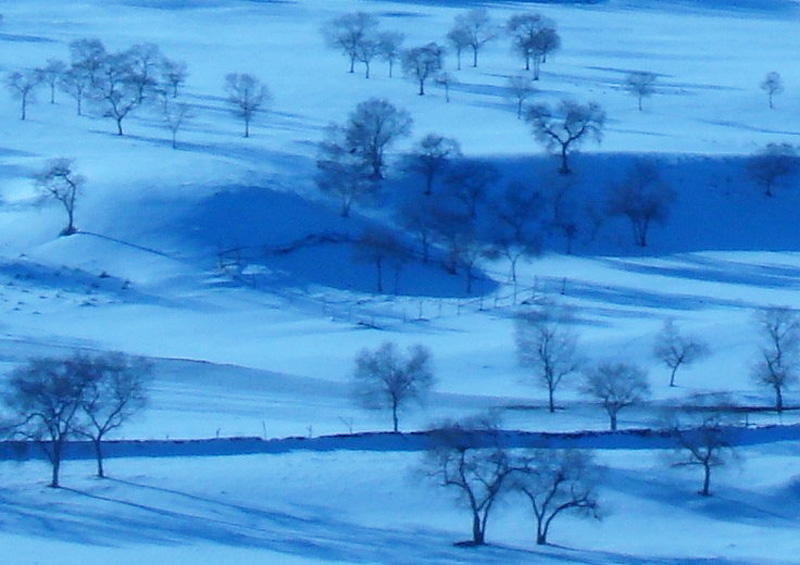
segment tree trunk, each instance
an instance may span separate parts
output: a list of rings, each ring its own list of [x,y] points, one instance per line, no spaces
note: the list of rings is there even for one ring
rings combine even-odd
[[[245,132],[244,136],[245,138],[249,138],[249,122],[250,122],[249,118],[246,117],[245,120]]]
[[[367,62],[365,62],[365,68],[366,66],[365,74],[365,78],[368,79],[370,78],[370,64]]]
[[[117,135],[122,136],[123,136],[122,119],[124,118],[120,117],[119,116],[116,120],[118,131]]]
[[[393,428],[393,432],[397,433],[399,431],[398,420],[398,404],[396,399],[392,399],[392,408]]]
[[[677,372],[678,365],[676,365],[672,368],[671,375],[669,385],[671,387],[675,387],[676,385],[674,384],[676,372]]]
[[[703,487],[700,493],[703,496],[709,496],[710,492],[709,488],[710,484],[710,477],[711,467],[706,461],[704,464],[704,476]]]
[[[610,421],[610,427],[611,431],[616,431],[617,429],[617,413],[613,411],[611,411],[610,413],[609,411]]]
[[[103,458],[102,451],[101,440],[102,439],[98,438],[93,440],[97,465],[97,476],[100,478],[104,478]]]
[[[780,386],[775,386],[776,398],[776,410],[780,415],[783,410],[783,404],[782,391]]]
[[[474,47],[473,48],[473,68],[476,68],[478,65],[478,49]]]
[[[24,121],[26,120],[26,113],[27,101],[25,96],[23,95],[22,99],[21,108],[21,120]]]
[[[548,388],[549,406],[549,410],[550,414],[555,412],[554,401],[554,391],[552,386]]]
[[[382,294],[383,290],[382,273],[382,269],[383,257],[379,257],[376,259],[377,277],[377,292]]]
[[[559,170],[559,173],[564,175],[569,174],[570,170],[568,166],[567,153],[567,145],[562,143],[560,154],[561,162],[561,166]]]
[[[62,451],[62,446],[60,441],[53,442],[51,462],[52,466],[52,474],[50,486],[52,488],[60,488],[59,479],[59,474]]]
[[[478,513],[473,513],[473,543],[476,545],[485,545],[485,534],[481,526],[481,522]]]
[[[424,96],[424,79],[420,79],[419,82],[419,90],[418,95],[422,96],[423,94]]]

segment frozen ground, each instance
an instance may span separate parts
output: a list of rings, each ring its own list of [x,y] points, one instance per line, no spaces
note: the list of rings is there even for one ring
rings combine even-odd
[[[747,369],[755,353],[752,309],[769,304],[795,305],[800,276],[796,214],[800,197],[787,182],[768,200],[744,177],[743,158],[769,142],[797,142],[800,39],[796,3],[775,1],[613,1],[589,5],[486,3],[497,22],[522,9],[539,10],[557,21],[565,45],[543,68],[537,99],[596,100],[610,116],[602,145],[588,146],[576,162],[575,186],[591,199],[642,152],[655,159],[680,196],[667,226],[656,226],[646,255],[630,244],[626,225],[610,220],[594,239],[579,239],[574,256],[560,255],[564,243],[554,237],[548,254],[524,266],[516,301],[503,264],[486,264],[481,296],[465,296],[463,280],[418,265],[402,272],[394,296],[374,295],[370,267],[352,263],[349,250],[329,246],[279,259],[263,253],[315,231],[352,232],[382,216],[368,209],[345,223],[313,187],[314,147],[328,121],[342,121],[357,102],[380,95],[412,113],[415,140],[430,131],[458,138],[467,156],[493,161],[506,176],[544,185],[556,180],[553,160],[543,155],[502,90],[506,77],[520,71],[505,42],[487,46],[478,68],[461,70],[449,105],[439,90],[418,98],[412,84],[374,65],[372,79],[346,74],[346,60],[323,46],[318,30],[323,22],[344,11],[367,10],[380,15],[383,28],[404,31],[409,45],[441,39],[455,15],[473,2],[333,1],[261,2],[239,0],[111,1],[0,0],[0,72],[41,65],[49,57],[66,59],[68,41],[97,36],[112,50],[152,40],[168,56],[188,62],[190,74],[185,95],[196,111],[174,152],[156,114],[140,113],[126,122],[126,137],[113,136],[113,123],[98,116],[78,117],[65,94],[51,107],[43,94],[20,123],[17,104],[5,95],[0,106],[0,312],[0,361],[6,370],[35,354],[114,349],[155,358],[156,377],[150,409],[120,432],[123,438],[284,437],[386,429],[386,415],[363,412],[347,398],[347,381],[356,352],[389,340],[432,348],[439,386],[427,406],[402,418],[404,429],[420,429],[435,421],[499,408],[508,427],[532,430],[602,429],[608,424],[599,408],[586,404],[573,388],[558,396],[564,410],[547,415],[542,391],[528,385],[513,353],[513,302],[553,295],[577,308],[583,349],[591,358],[625,358],[649,367],[655,406],[621,414],[621,427],[643,427],[657,420],[657,406],[707,392],[728,391],[745,404],[767,404],[770,396],[752,386]],[[602,495],[608,513],[601,523],[567,519],[554,525],[552,548],[534,548],[530,518],[519,503],[501,507],[489,527],[489,547],[476,552],[451,546],[468,533],[467,517],[447,496],[418,480],[419,454],[339,452],[194,458],[110,459],[108,482],[91,479],[92,462],[66,462],[62,491],[47,489],[42,463],[0,461],[0,561],[11,563],[211,563],[408,562],[725,563],[796,563],[798,451],[792,441],[743,448],[741,462],[715,477],[714,498],[696,498],[698,476],[669,469],[658,451],[601,451],[597,455],[607,474]],[[80,235],[57,239],[62,219],[58,208],[36,206],[30,175],[52,156],[71,156],[88,182],[76,216]],[[649,354],[652,338],[667,316],[709,341],[715,355],[679,374],[677,389]],[[230,71],[253,72],[268,84],[276,100],[246,140],[225,105],[221,81]],[[640,113],[621,83],[630,69],[658,72],[659,89]],[[786,88],[771,112],[757,84],[772,70],[781,71]],[[218,270],[219,253],[236,246],[245,250],[236,274]],[[414,182],[395,173],[390,182],[399,188]],[[758,423],[780,423],[775,415],[761,415]]]

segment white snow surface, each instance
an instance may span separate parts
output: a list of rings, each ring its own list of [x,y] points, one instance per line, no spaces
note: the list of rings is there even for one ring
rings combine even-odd
[[[141,110],[125,121],[126,136],[116,137],[113,122],[92,112],[76,117],[72,100],[59,91],[52,106],[43,88],[24,122],[7,90],[0,97],[0,358],[4,375],[33,355],[64,355],[76,348],[122,351],[154,360],[151,405],[116,434],[116,440],[310,436],[384,430],[390,423],[386,413],[364,411],[348,396],[354,356],[391,339],[401,345],[423,343],[432,350],[438,386],[424,407],[401,415],[403,430],[422,430],[434,422],[494,410],[509,429],[544,431],[604,430],[608,419],[571,384],[558,391],[559,412],[547,414],[544,391],[534,386],[515,356],[513,320],[521,302],[551,297],[573,308],[586,357],[637,362],[648,369],[654,396],[650,405],[620,413],[621,428],[657,426],[660,407],[710,392],[727,392],[744,405],[769,405],[771,398],[748,374],[758,349],[752,310],[769,305],[796,306],[800,274],[799,195],[793,181],[781,181],[770,199],[745,174],[745,158],[769,143],[798,143],[800,85],[800,10],[789,0],[610,0],[593,4],[511,2],[338,0],[0,0],[0,73],[43,65],[47,58],[67,59],[70,40],[97,37],[113,50],[153,41],[167,57],[188,62],[189,76],[183,97],[194,109],[174,151],[157,112]],[[697,472],[671,469],[661,450],[601,450],[603,521],[562,518],[554,522],[550,546],[536,547],[532,518],[521,500],[508,500],[490,517],[486,548],[453,547],[469,533],[469,516],[451,497],[419,476],[421,453],[337,451],[192,457],[120,457],[107,460],[109,480],[96,480],[92,460],[65,461],[61,489],[47,489],[48,470],[42,461],[0,461],[0,563],[483,563],[694,564],[796,563],[799,555],[800,454],[794,440],[741,447],[736,464],[714,471],[712,498],[697,497]],[[385,295],[374,293],[374,267],[354,261],[349,246],[321,245],[280,257],[267,252],[315,233],[356,234],[364,226],[389,220],[382,207],[359,207],[347,221],[314,187],[315,149],[329,121],[341,122],[358,102],[373,96],[384,97],[413,115],[414,135],[393,147],[392,159],[429,131],[458,138],[467,157],[495,163],[504,178],[546,187],[563,182],[504,92],[505,80],[522,69],[504,39],[486,46],[475,69],[465,62],[448,104],[437,87],[418,97],[413,83],[373,62],[372,78],[348,74],[346,59],[324,46],[319,29],[340,13],[362,10],[379,15],[383,29],[405,32],[407,46],[442,40],[455,15],[480,3],[498,23],[521,10],[535,10],[556,20],[564,46],[543,65],[535,101],[597,101],[609,115],[601,145],[586,144],[575,158],[570,190],[588,202],[602,203],[602,191],[643,154],[656,162],[679,196],[667,224],[654,226],[645,251],[633,245],[623,220],[606,220],[593,238],[580,234],[573,255],[563,255],[564,242],[553,234],[544,255],[521,266],[518,290],[507,282],[507,264],[486,261],[474,295],[466,296],[463,278],[423,264],[407,265]],[[40,204],[30,178],[49,158],[68,156],[87,181],[77,208],[78,235],[57,238],[64,216],[58,206]],[[651,356],[652,339],[667,317],[709,342],[713,356],[678,372],[678,387],[668,387],[668,371]],[[245,140],[224,99],[223,79],[227,72],[250,72],[264,79],[275,99]],[[627,71],[657,72],[659,87],[640,112],[622,86]],[[771,111],[758,83],[775,69],[786,85]],[[391,167],[387,191],[413,189],[418,181]],[[781,419],[771,413],[750,415],[751,424],[796,422],[792,410]],[[787,404],[800,404],[800,392],[788,390]]]

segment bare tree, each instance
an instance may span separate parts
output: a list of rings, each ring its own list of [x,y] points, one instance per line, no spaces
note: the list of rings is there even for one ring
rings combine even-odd
[[[462,70],[462,61],[461,57],[464,50],[470,46],[470,34],[468,30],[461,26],[455,25],[446,35],[447,42],[452,46],[456,53],[457,63],[457,70]]]
[[[341,217],[348,217],[353,204],[363,201],[375,192],[376,183],[371,174],[371,166],[349,144],[344,127],[333,124],[327,128],[327,139],[320,144],[320,154],[316,163],[318,171],[315,181],[319,189],[339,199],[341,203]]]
[[[27,117],[27,109],[28,105],[35,102],[35,93],[36,89],[41,83],[41,76],[34,70],[28,70],[24,71],[12,71],[6,77],[6,85],[14,98],[20,100],[21,104],[21,120],[24,121]]]
[[[424,472],[441,486],[457,492],[457,500],[470,509],[472,538],[468,545],[484,545],[489,515],[502,495],[513,468],[508,453],[501,447],[497,432],[497,423],[489,420],[479,419],[456,423],[447,423],[430,432],[431,447],[425,457]]]
[[[387,262],[395,259],[395,267],[400,267],[397,260],[401,259],[404,253],[401,244],[392,232],[384,228],[370,227],[363,231],[356,242],[356,260],[371,263],[376,267],[376,290],[379,294],[384,292],[384,269]]]
[[[358,156],[371,167],[373,180],[379,180],[383,178],[383,172],[385,165],[385,150],[399,139],[410,135],[413,121],[407,111],[397,108],[385,99],[372,98],[358,104],[354,111],[350,113],[347,123],[344,129],[344,135],[348,149]]]
[[[355,396],[364,407],[372,409],[383,410],[387,409],[391,412],[394,432],[399,430],[399,413],[411,402],[423,403],[434,384],[434,378],[431,366],[431,351],[422,345],[411,346],[404,355],[393,342],[387,342],[374,350],[364,349],[357,355],[354,376]]]
[[[760,348],[759,359],[752,367],[752,377],[757,384],[772,389],[775,395],[775,406],[778,413],[782,412],[784,406],[783,397],[784,390],[796,384],[800,376],[800,315],[793,309],[783,306],[774,306],[758,311],[755,316],[755,321],[764,342]]]
[[[50,104],[55,104],[55,90],[67,68],[66,64],[62,61],[57,59],[48,59],[45,66],[37,69],[39,75],[40,81],[48,85],[50,92]]]
[[[409,49],[403,52],[401,62],[404,75],[417,82],[419,86],[418,95],[425,95],[424,86],[426,81],[430,78],[435,77],[442,67],[443,49],[437,44],[432,42],[426,45]]]
[[[543,103],[529,107],[525,115],[525,120],[532,126],[534,137],[550,150],[556,150],[560,153],[561,165],[559,172],[563,174],[569,174],[568,156],[573,150],[587,139],[594,139],[599,143],[602,138],[602,131],[605,121],[605,112],[595,102],[583,105],[567,100],[563,100],[555,111]]]
[[[59,475],[65,443],[76,430],[86,384],[84,373],[78,370],[82,357],[79,353],[67,359],[40,357],[31,358],[25,365],[16,369],[11,375],[10,380],[3,396],[3,402],[10,412],[12,420],[16,422],[15,431],[21,436],[39,443],[50,461],[52,473],[50,487],[59,488]]]
[[[548,391],[548,408],[551,413],[555,412],[554,394],[563,379],[580,370],[581,362],[577,347],[577,334],[569,328],[570,318],[566,312],[551,304],[547,304],[539,308],[522,314],[516,319],[516,343],[518,356],[521,364],[533,370],[533,378],[537,383]]]
[[[447,103],[451,102],[450,101],[450,89],[455,85],[459,84],[459,80],[452,73],[446,72],[440,72],[435,79],[435,83],[445,89],[445,98]]]
[[[397,215],[402,226],[412,233],[419,241],[422,261],[428,264],[430,257],[430,247],[434,238],[439,216],[438,207],[439,203],[438,199],[433,199],[422,196],[413,195],[401,202],[397,209]]]
[[[86,179],[73,171],[73,161],[66,158],[58,158],[49,161],[43,170],[34,175],[34,181],[37,187],[43,192],[46,197],[56,200],[64,207],[68,217],[68,222],[66,227],[62,229],[61,235],[67,236],[75,233],[74,220],[74,213],[78,195]]]
[[[469,217],[473,220],[477,218],[478,206],[485,201],[488,192],[492,186],[496,184],[500,177],[499,171],[491,163],[468,160],[461,160],[451,166],[444,181],[447,187],[447,193],[462,204]]]
[[[773,71],[768,73],[760,85],[761,89],[768,95],[769,107],[770,109],[774,109],[773,100],[774,95],[782,93],[784,90],[783,82],[780,73]]]
[[[115,120],[117,127],[117,133],[120,137],[124,134],[122,124],[124,119],[140,106],[144,98],[144,84],[135,73],[134,60],[130,51],[121,51],[123,52],[112,53],[105,56],[100,67],[94,71],[94,78],[91,84],[90,96],[101,108],[104,116]]]
[[[163,116],[164,124],[171,133],[171,144],[173,149],[177,149],[177,135],[179,131],[185,124],[189,120],[193,117],[191,108],[188,104],[180,102],[170,102],[165,98],[163,109]]]
[[[517,119],[522,119],[523,104],[535,93],[535,89],[530,78],[522,75],[515,75],[508,78],[506,85],[511,98],[515,101],[517,112]]]
[[[71,361],[74,370],[83,376],[84,388],[80,406],[79,423],[75,430],[76,434],[87,438],[91,441],[95,451],[98,477],[104,477],[102,442],[110,432],[119,428],[145,406],[148,400],[148,387],[151,364],[142,359],[128,357],[120,353],[110,353],[93,356],[76,356]]]
[[[91,78],[86,69],[78,66],[72,66],[63,74],[59,84],[60,88],[76,101],[78,117],[82,115],[82,103],[84,98],[90,90],[91,84]]]
[[[373,36],[379,23],[374,15],[362,12],[344,14],[326,23],[321,31],[327,46],[340,51],[349,58],[350,64],[349,72],[353,74],[355,64],[358,59],[358,51],[363,41]]]
[[[181,61],[174,61],[165,57],[161,59],[160,67],[161,81],[165,86],[167,91],[172,98],[177,98],[180,87],[184,85],[188,76],[188,68],[186,63]]]
[[[255,76],[245,73],[228,73],[225,78],[225,88],[228,98],[228,102],[232,105],[234,114],[242,119],[245,124],[244,138],[249,137],[250,124],[257,112],[271,101],[271,96],[267,87]]]
[[[600,401],[610,418],[610,430],[617,431],[618,414],[623,408],[640,403],[650,395],[650,389],[646,371],[638,366],[627,363],[601,362],[587,371],[586,378],[582,391],[586,394]]]
[[[516,290],[517,276],[517,265],[520,258],[537,256],[541,251],[541,237],[542,233],[541,214],[543,207],[543,199],[540,193],[518,182],[513,182],[508,184],[499,196],[489,202],[489,207],[496,222],[492,222],[492,228],[488,237],[490,246],[487,253],[488,258],[506,257],[510,265],[510,279]]]
[[[476,8],[456,16],[454,25],[449,35],[461,36],[465,39],[466,43],[473,51],[473,67],[478,67],[478,54],[484,45],[496,38],[497,34],[487,9],[483,8]]]
[[[643,98],[648,97],[655,93],[655,85],[657,78],[657,74],[646,71],[635,71],[627,74],[625,78],[625,90],[637,97],[638,105],[638,110],[643,111],[642,102]]]
[[[752,179],[763,186],[765,191],[765,196],[769,197],[773,196],[773,188],[780,179],[792,177],[797,172],[800,162],[796,149],[790,143],[769,143],[765,148],[750,158],[747,164],[747,172]]]
[[[506,25],[506,29],[512,39],[512,49],[525,60],[525,70],[531,70],[531,62],[533,62],[534,80],[539,80],[541,64],[546,61],[547,54],[560,48],[560,37],[555,28],[555,23],[550,19],[534,13],[520,13],[512,16]]]
[[[381,47],[378,39],[366,38],[360,42],[356,49],[356,59],[365,64],[365,78],[370,79],[370,65],[373,59],[379,56]]]
[[[736,422],[729,411],[732,407],[731,403],[723,398],[713,398],[710,403],[682,411],[672,415],[668,428],[675,439],[676,445],[673,467],[700,466],[703,471],[702,489],[698,492],[703,496],[710,496],[710,482],[712,469],[726,464],[728,460],[736,456],[733,447]]]
[[[624,216],[629,220],[632,230],[634,243],[642,248],[647,246],[649,229],[653,223],[665,224],[676,198],[676,193],[662,179],[659,171],[653,164],[643,161],[638,161],[622,181],[611,186],[607,202],[607,210],[610,216]]]
[[[597,472],[590,453],[585,451],[548,449],[535,449],[515,458],[512,465],[513,469],[509,480],[511,489],[523,494],[530,501],[536,522],[536,543],[540,545],[546,544],[552,522],[559,516],[568,512],[600,519],[597,492]]]
[[[695,336],[683,336],[674,321],[669,319],[664,322],[663,327],[656,336],[653,349],[654,356],[668,366],[671,371],[669,384],[670,388],[675,386],[675,376],[679,367],[692,364],[708,356],[710,351],[707,343]]]
[[[457,140],[436,134],[428,134],[415,144],[411,151],[405,156],[404,163],[405,170],[421,174],[425,181],[424,195],[431,195],[435,178],[446,171],[452,160],[461,156],[461,149]]]
[[[158,90],[162,65],[164,58],[158,46],[152,43],[135,44],[124,52],[131,67],[130,81],[136,88],[138,103],[142,104],[153,94]]]
[[[397,32],[382,32],[378,34],[379,56],[389,64],[389,77],[392,78],[394,65],[401,58],[402,52],[402,45],[405,38],[404,34]]]
[[[70,42],[69,46],[71,61],[71,68],[79,70],[88,77],[90,86],[97,80],[100,69],[105,65],[105,61],[108,54],[105,47],[101,41],[97,39],[81,39]]]

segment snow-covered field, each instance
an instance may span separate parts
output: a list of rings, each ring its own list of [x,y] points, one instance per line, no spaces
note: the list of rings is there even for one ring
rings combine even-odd
[[[575,162],[575,188],[594,198],[642,152],[654,159],[679,195],[668,224],[654,227],[646,252],[631,244],[628,226],[618,219],[606,221],[593,239],[579,237],[572,256],[555,236],[546,255],[521,266],[518,294],[506,282],[507,265],[487,262],[479,295],[466,296],[463,279],[433,268],[409,266],[398,276],[395,295],[373,294],[374,267],[352,261],[348,250],[325,246],[279,258],[264,252],[316,232],[354,232],[383,214],[365,207],[345,221],[313,185],[315,146],[329,121],[343,121],[358,101],[383,96],[414,117],[413,136],[395,147],[398,153],[430,131],[457,138],[466,156],[493,162],[505,176],[542,186],[558,181],[553,158],[544,155],[504,92],[506,78],[521,71],[505,40],[487,45],[475,70],[465,64],[449,104],[436,86],[419,98],[412,83],[374,63],[371,78],[348,74],[346,58],[324,47],[319,30],[324,21],[358,9],[379,15],[382,28],[404,32],[409,46],[442,39],[455,16],[475,1],[0,0],[0,73],[42,65],[47,58],[67,59],[70,40],[99,37],[111,50],[149,41],[190,68],[184,96],[194,112],[174,151],[157,112],[141,111],[126,120],[126,136],[117,137],[113,121],[94,115],[79,117],[65,93],[51,106],[43,89],[24,123],[7,91],[0,98],[0,361],[5,372],[33,355],[67,353],[74,348],[122,351],[154,359],[155,380],[150,407],[116,436],[129,439],[310,436],[387,429],[388,414],[364,412],[347,395],[355,354],[388,340],[431,347],[438,384],[425,408],[402,416],[404,430],[495,409],[509,429],[565,431],[606,429],[605,414],[571,387],[558,392],[563,410],[548,415],[543,391],[529,384],[515,356],[513,322],[516,302],[553,296],[576,309],[583,352],[592,359],[625,359],[649,368],[654,406],[621,412],[621,428],[655,425],[659,406],[706,392],[726,391],[746,404],[769,404],[770,394],[752,384],[748,369],[756,353],[755,307],[797,304],[800,261],[796,215],[800,194],[783,181],[768,200],[744,173],[744,158],[771,142],[797,143],[800,82],[800,14],[794,1],[613,0],[583,5],[485,2],[497,23],[522,10],[536,10],[556,20],[564,45],[543,67],[535,100],[597,101],[609,115],[603,143],[587,146]],[[797,540],[800,462],[794,441],[742,447],[738,463],[714,475],[713,498],[697,498],[698,475],[669,468],[659,450],[597,452],[604,473],[601,522],[563,518],[555,523],[549,547],[535,547],[533,522],[522,503],[504,504],[490,519],[486,549],[452,547],[469,533],[468,516],[449,495],[419,479],[417,453],[332,451],[188,458],[113,458],[108,461],[109,480],[94,480],[92,461],[66,461],[61,490],[46,488],[47,470],[41,462],[0,461],[0,563],[428,563],[795,563],[800,552]],[[64,213],[55,206],[39,206],[30,176],[50,158],[70,157],[88,181],[77,208],[78,234],[59,239]],[[668,371],[650,355],[654,335],[668,316],[709,342],[714,355],[679,372],[679,387],[668,387]],[[270,87],[274,101],[245,138],[225,102],[222,79],[227,72],[253,72]],[[627,71],[657,72],[659,89],[640,113],[622,85]],[[758,83],[775,69],[786,85],[771,111]],[[242,248],[237,277],[218,268],[221,251]],[[390,187],[405,187],[411,180],[390,169]],[[752,417],[757,423],[781,423],[774,413]],[[800,393],[789,390],[787,404],[799,404]]]

